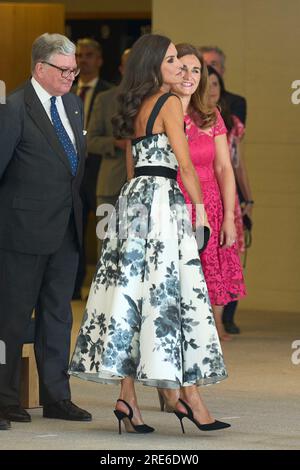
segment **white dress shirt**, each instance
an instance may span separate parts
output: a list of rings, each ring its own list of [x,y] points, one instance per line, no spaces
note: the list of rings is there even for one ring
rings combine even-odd
[[[47,114],[52,124],[50,109],[51,104],[50,99],[52,97],[37,81],[33,76],[31,80],[32,85]],[[68,118],[65,110],[61,96],[56,96],[56,105],[61,121],[73,144],[76,150],[76,142],[74,134]]]
[[[76,95],[80,96],[81,90],[81,89],[85,87],[89,87],[85,95],[84,104],[84,127],[86,130],[87,126],[87,120],[91,103],[92,97],[97,84],[99,80],[99,77],[97,77],[92,80],[88,82],[84,83],[79,78]]]

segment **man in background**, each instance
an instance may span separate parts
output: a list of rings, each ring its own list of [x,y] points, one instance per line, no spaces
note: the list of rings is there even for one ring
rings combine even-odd
[[[111,120],[113,115],[117,113],[117,100],[118,86],[103,93],[99,94],[95,101],[94,109],[92,113],[88,130],[88,151],[94,154],[102,155],[102,161],[100,171],[98,176],[96,189],[97,203],[98,209],[101,204],[109,204],[114,206],[122,187],[126,180],[126,160],[125,156],[126,140],[118,140],[114,138]],[[125,67],[130,52],[127,48],[122,55],[121,60],[121,64],[119,68],[121,75],[123,75]],[[100,255],[102,244],[102,240],[98,238],[98,251]]]
[[[80,97],[83,103],[84,109],[84,129],[87,129],[96,98],[98,94],[112,87],[112,84],[102,79],[100,75],[103,62],[103,52],[100,43],[90,38],[82,38],[77,41],[76,48],[76,58],[80,73],[77,84],[71,90]],[[86,273],[85,237],[87,229],[89,213],[96,212],[96,183],[101,163],[101,155],[89,152],[86,161],[86,165],[81,190],[81,196],[83,204],[83,225],[84,241],[80,255],[78,268],[73,296],[73,300],[81,300],[81,291]]]
[[[203,58],[206,64],[212,66],[224,79],[226,57],[224,53],[220,48],[211,46],[203,46],[199,48],[199,49],[203,56]],[[226,91],[226,95],[225,97],[230,110],[232,114],[236,115],[242,122],[245,126],[246,121],[247,107],[246,99],[239,95]]]
[[[95,99],[98,93],[106,90],[112,87],[113,85],[101,78],[101,69],[103,65],[103,51],[100,43],[93,39],[89,38],[82,38],[77,41],[76,46],[76,57],[77,65],[80,70],[78,81],[72,88],[73,92],[82,99],[84,106],[84,123],[85,129],[87,129],[90,117],[93,107]]]

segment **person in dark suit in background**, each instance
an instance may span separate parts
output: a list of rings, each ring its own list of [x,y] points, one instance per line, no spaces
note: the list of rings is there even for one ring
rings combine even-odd
[[[220,75],[223,78],[225,71],[225,65],[226,57],[223,51],[219,47],[207,46],[203,46],[199,48],[207,65],[212,66]],[[247,109],[247,103],[245,98],[239,95],[233,93],[226,90],[224,94],[224,98],[226,102],[231,115],[238,117],[244,126],[246,125]],[[233,334],[239,334],[240,330],[234,321],[234,317],[237,307],[238,301],[229,302],[224,308],[223,313],[223,321],[226,332]],[[240,188],[236,180],[236,182],[240,203],[244,205],[243,212],[246,212],[248,208],[252,208],[254,201],[250,199],[246,201]]]
[[[101,68],[103,64],[103,51],[100,43],[91,38],[82,38],[77,41],[76,46],[76,59],[80,72],[77,83],[72,88],[72,92],[81,97],[84,105],[84,123],[85,129],[87,129],[94,103],[95,100],[98,93],[106,90],[112,87],[112,84],[100,77]]]
[[[82,206],[79,193],[85,162],[86,146],[83,134],[83,111],[81,101],[70,90],[74,79],[78,72],[75,57],[75,45],[62,35],[45,33],[35,40],[32,47],[32,78],[8,97],[6,105],[0,105],[0,143],[1,147],[0,168],[0,327],[1,340],[6,344],[6,364],[0,366],[0,414],[8,421],[30,422],[31,416],[20,406],[19,397],[20,367],[22,348],[33,310],[35,310],[36,327],[34,344],[40,384],[40,400],[43,407],[43,416],[49,418],[83,421],[91,421],[91,414],[71,403],[68,369],[72,315],[70,303],[73,292],[78,260],[79,247],[82,241]]]
[[[118,107],[117,96],[119,92],[119,87],[115,87],[100,94],[96,98],[88,129],[88,140],[87,138],[88,151],[102,156],[102,161],[96,185],[97,215],[99,210],[101,211],[101,205],[106,204],[115,205],[121,189],[125,182],[127,177],[125,152],[126,146],[126,140],[122,139],[116,139],[113,134],[113,129],[111,119],[117,113]],[[130,49],[126,49],[122,54],[121,61],[119,68],[121,75],[123,76]],[[100,256],[103,241],[100,233],[97,233],[98,237],[98,255]]]
[[[219,47],[207,46],[201,46],[199,49],[203,56],[204,60],[206,64],[212,66],[221,76],[223,78],[225,71],[225,65],[226,57],[223,51]],[[239,95],[233,93],[226,90],[226,94],[225,98],[231,113],[236,116],[241,120],[244,125],[246,124],[247,108],[247,103],[245,98]]]
[[[104,80],[100,77],[100,73],[103,62],[103,51],[100,43],[90,38],[82,38],[77,41],[76,48],[76,56],[77,64],[80,69],[80,73],[78,81],[72,88],[73,92],[82,99],[84,107],[84,128],[87,130],[97,94],[111,88],[112,84]],[[87,228],[89,212],[96,212],[96,183],[101,163],[101,155],[89,152],[87,157],[85,170],[81,190],[81,194],[83,205],[83,223],[84,239]],[[82,249],[80,255],[78,268],[73,296],[73,300],[81,300],[81,290],[86,273],[86,266],[85,243],[83,243]]]

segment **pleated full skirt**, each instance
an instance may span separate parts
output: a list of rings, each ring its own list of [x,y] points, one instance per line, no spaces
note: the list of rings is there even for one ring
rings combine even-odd
[[[123,187],[116,206],[116,211],[110,222],[107,236],[104,241],[101,255],[91,287],[87,304],[68,373],[80,378],[105,383],[118,383],[121,379],[129,376],[146,385],[173,388],[195,384],[202,385],[217,382],[227,377],[225,366],[196,244],[191,228],[190,220],[183,196],[176,181],[162,177],[148,177],[142,176],[133,179]]]

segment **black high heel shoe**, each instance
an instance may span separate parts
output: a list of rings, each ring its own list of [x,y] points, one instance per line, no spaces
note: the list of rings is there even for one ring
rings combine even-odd
[[[114,413],[118,420],[119,426],[119,434],[121,434],[121,422],[123,419],[126,431],[126,432],[133,433],[139,433],[144,434],[153,432],[155,429],[145,424],[139,425],[134,425],[132,421],[133,415],[133,411],[130,405],[125,401],[121,399],[118,399],[117,402],[121,402],[123,403],[128,407],[129,413],[128,415],[122,411],[116,409],[115,408]]]
[[[157,390],[160,406],[160,411],[164,412],[165,410],[168,413],[173,413],[174,411],[174,409],[169,405],[166,402],[162,393],[158,388]]]
[[[200,430],[205,431],[211,431],[223,429],[230,427],[231,425],[227,423],[215,420],[213,423],[205,424],[201,424],[194,419],[193,412],[189,405],[181,399],[179,399],[179,402],[186,408],[187,412],[187,414],[178,411],[174,411],[175,414],[180,421],[182,432],[185,433],[184,427],[182,422],[183,418],[187,418],[193,422]]]

